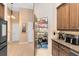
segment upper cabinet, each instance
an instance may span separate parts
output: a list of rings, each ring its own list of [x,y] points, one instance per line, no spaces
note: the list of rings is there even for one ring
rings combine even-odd
[[[78,18],[79,12],[79,4],[77,3],[69,3],[71,4],[67,3],[63,3],[65,4],[61,4],[61,5],[57,7],[57,29],[60,30],[68,30],[66,31],[71,30],[79,30],[79,16]],[[58,10],[62,9],[61,10],[61,11]],[[62,23],[62,27],[61,25]],[[59,13],[60,13],[60,14],[59,15]],[[60,19],[61,19],[61,20],[60,21]],[[61,24],[60,25],[60,23],[61,23]],[[60,28],[60,26],[61,26],[61,27]]]
[[[78,22],[78,4],[76,3],[71,3],[70,6],[70,29],[77,29],[78,27],[77,28]]]
[[[69,29],[69,4],[63,4],[62,7],[62,29]]]
[[[63,4],[57,8],[57,28],[58,30],[69,29],[69,4]]]
[[[62,7],[61,7],[57,9],[57,28],[60,29],[62,28]]]
[[[0,5],[0,18],[4,19],[4,6],[1,2]]]

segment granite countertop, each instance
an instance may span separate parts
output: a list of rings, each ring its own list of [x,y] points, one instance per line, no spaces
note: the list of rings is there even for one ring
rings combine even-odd
[[[68,43],[63,40],[59,39],[61,40],[55,39],[51,39],[53,40],[60,44],[61,44],[75,51],[79,53],[79,45],[75,45]]]

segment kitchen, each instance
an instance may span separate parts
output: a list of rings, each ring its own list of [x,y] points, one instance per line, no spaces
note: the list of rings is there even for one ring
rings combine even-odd
[[[64,3],[60,5],[57,7],[57,30],[61,32],[57,33],[58,35],[59,33],[59,38],[58,39],[60,40],[53,39],[52,42],[52,48],[53,52],[52,53],[53,55],[66,56],[67,55],[68,56],[72,56],[79,55],[79,45],[78,47],[79,43],[79,35],[76,34],[75,31],[78,32],[79,20],[79,16],[78,18],[79,12],[78,8],[79,10],[79,4],[77,3]],[[70,32],[74,32],[74,34],[70,33],[66,33],[69,31]],[[54,34],[55,36],[55,31]]]
[[[25,9],[25,10],[22,9],[22,10],[20,10],[20,14],[19,13],[15,12],[13,10],[14,14],[13,15],[15,15],[15,16],[19,14],[20,21],[18,19],[16,19],[16,21],[15,20],[10,20],[10,19],[6,18],[6,16],[8,16],[10,12],[10,10],[8,10],[9,12],[8,12],[8,15],[6,15],[6,12],[5,11],[3,12],[4,9],[2,10],[3,13],[2,14],[0,13],[0,17],[8,21],[8,34],[7,35],[8,38],[6,38],[7,39],[7,43],[9,43],[7,45],[8,46],[6,50],[8,54],[5,55],[11,56],[10,55],[18,56],[21,55],[21,56],[26,56],[29,55],[30,56],[31,55],[31,56],[43,56],[44,55],[44,56],[79,56],[79,3],[34,3],[32,4],[32,9],[30,10],[29,8],[28,10]],[[30,23],[27,21],[27,22],[25,22],[26,20],[25,19],[27,18],[27,19],[30,19],[29,21],[32,21],[32,19],[30,18],[30,15],[32,17],[32,16],[36,16],[33,18],[33,22],[32,23],[33,23],[33,25],[32,28],[31,28],[33,31],[34,32],[34,35],[32,37],[30,37],[31,35],[29,35],[30,38],[34,38],[34,39],[32,39],[32,42],[29,42],[29,45],[25,45],[25,44],[28,44],[25,41],[28,41],[28,39],[26,38],[26,34],[28,35],[28,33],[29,31],[27,31],[27,29],[23,31],[27,31],[25,35],[24,32],[23,32],[24,36],[18,36],[21,37],[19,41],[18,40],[15,42],[15,45],[14,42],[12,42],[12,38],[11,37],[12,35],[11,34],[13,33],[11,31],[12,31],[12,29],[10,29],[11,28],[11,25],[12,23],[10,21],[13,21],[15,23],[15,22],[19,23],[19,26],[22,26],[22,21],[25,23]],[[46,30],[47,32],[46,31],[47,35],[46,35],[48,39],[47,39],[48,41],[46,42],[47,43],[47,47],[46,48],[42,48],[42,51],[41,48],[39,49],[36,48],[36,46],[37,44],[36,44],[35,36],[36,36],[34,31],[35,31],[35,27],[34,27],[35,26],[35,22],[37,19],[39,19],[39,18],[44,18],[45,17],[47,18],[47,21],[48,23],[45,23],[47,25]],[[25,50],[27,50],[26,48],[25,48],[26,46],[30,46],[30,50],[31,52],[30,53],[27,51],[27,52]],[[20,54],[20,52],[17,47],[21,48],[21,50],[24,50],[24,52],[22,51]],[[18,45],[16,46],[16,44],[17,42],[20,42],[20,45]],[[15,53],[13,51],[15,49],[16,52],[18,51],[18,53]],[[24,46],[21,47],[21,44],[24,44]],[[4,4],[2,6],[5,5],[6,8],[6,4]],[[14,46],[14,49],[10,49],[13,48],[13,46]],[[5,16],[4,16],[4,12],[5,12]],[[28,14],[28,17],[27,17],[27,14]],[[40,26],[41,26],[41,23],[40,23]],[[21,30],[21,27],[20,27],[20,30]],[[45,31],[42,29],[42,31]],[[16,3],[17,6],[18,4]],[[29,30],[31,31],[30,29],[28,29]],[[13,46],[10,45],[12,44]],[[21,53],[23,52],[24,54]],[[15,8],[15,10],[17,9]],[[29,11],[29,13],[27,11]],[[25,14],[26,16],[24,16]],[[17,39],[14,37],[15,39]],[[22,17],[22,20],[21,20]],[[39,51],[36,51],[39,50]],[[24,21],[23,20],[24,19]],[[31,41],[29,40],[29,41]],[[25,47],[23,48],[23,47]],[[29,50],[29,48],[28,49]],[[7,53],[5,52],[5,53]],[[11,53],[13,53],[11,54]],[[14,4],[14,3],[13,3]],[[26,3],[25,3],[26,4]],[[29,4],[30,5],[30,4]],[[9,6],[8,6],[9,7]],[[22,6],[23,7],[23,6]],[[0,10],[1,10],[1,9]],[[1,11],[0,12],[1,12]],[[16,18],[17,18],[17,17]],[[8,20],[7,19],[8,19]],[[9,21],[10,20],[10,21]],[[28,27],[28,26],[27,26]],[[28,36],[27,37],[28,37]],[[27,39],[27,40],[26,39]],[[14,45],[13,44],[14,44]],[[19,46],[20,46],[20,47]],[[15,47],[16,47],[16,48]],[[17,48],[17,49],[16,48]],[[37,55],[38,54],[38,55]]]
[[[40,4],[36,4],[35,7],[36,8],[38,9],[34,9],[35,13],[39,19],[39,17],[49,16],[48,17],[48,51],[49,55],[56,56],[74,56],[79,55],[79,35],[78,37],[79,34],[78,29],[79,23],[78,19],[79,20],[78,16],[79,14],[78,15],[79,11],[78,13],[79,5],[78,7],[79,4],[77,3],[49,3],[51,4],[47,3],[49,4],[43,3],[38,3]]]

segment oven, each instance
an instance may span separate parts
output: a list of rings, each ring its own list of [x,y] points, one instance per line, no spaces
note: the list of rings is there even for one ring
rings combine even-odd
[[[7,21],[6,21],[2,19],[0,19],[0,56],[7,56]]]

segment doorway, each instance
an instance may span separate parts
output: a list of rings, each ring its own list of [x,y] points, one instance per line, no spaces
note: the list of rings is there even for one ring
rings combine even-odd
[[[36,35],[35,33],[36,38],[35,36],[36,44],[36,48],[39,49],[41,48],[46,49],[48,48],[48,21],[47,17],[43,17],[39,19],[38,18],[36,23],[35,21],[35,31]]]

